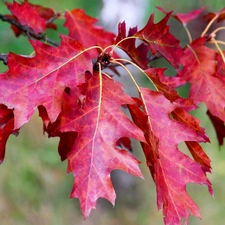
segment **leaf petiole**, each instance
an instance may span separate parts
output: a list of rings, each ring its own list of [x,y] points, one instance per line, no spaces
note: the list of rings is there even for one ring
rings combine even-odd
[[[129,60],[123,59],[117,58],[119,59],[115,59],[113,60],[117,62],[118,61],[123,61],[128,63],[134,66],[142,72],[150,81],[156,90],[158,91],[158,89],[154,83],[151,79],[152,78],[148,77],[144,70],[142,69],[137,65],[131,61]],[[122,65],[124,66],[123,63]]]
[[[105,48],[103,52],[105,52],[107,49],[112,48],[112,50],[110,52],[111,55],[115,50],[115,48],[119,47],[120,44],[124,41],[130,39],[139,39],[139,37],[132,36],[128,36],[130,37],[127,37],[119,41],[117,44],[108,46]]]
[[[202,31],[201,37],[204,37],[207,32],[212,24],[218,17],[218,15],[217,15],[213,18],[212,19],[208,24],[203,32]]]
[[[192,43],[192,37],[189,30],[188,30],[187,26],[183,26],[187,34],[189,41],[189,43]]]
[[[218,44],[218,41],[217,40],[213,38],[212,40],[213,42],[216,46],[216,47],[218,50],[222,58],[224,63],[225,63],[225,58],[223,53],[221,49]]]
[[[220,40],[216,40],[217,44],[225,45],[225,42]],[[214,44],[215,42],[214,38],[213,40],[209,41],[208,43]]]
[[[218,28],[214,30],[211,34],[214,34],[221,30],[225,30],[225,27],[218,27]]]
[[[143,108],[145,113],[146,113],[147,116],[149,114],[146,112],[148,112],[144,97],[142,92],[141,91],[141,90],[138,85],[131,73],[127,68],[127,67],[123,65],[123,64],[115,60],[114,60],[111,62],[119,65],[125,69],[132,80],[137,89],[140,96],[141,100],[143,104]],[[150,121],[148,116],[148,118],[149,123],[151,130],[152,128],[151,122]],[[120,60],[122,60],[121,58]]]
[[[100,49],[103,53],[103,49],[99,46],[92,46],[88,48],[87,48],[80,52],[75,56],[73,57],[75,58],[80,55],[83,54],[83,53],[93,49]]]

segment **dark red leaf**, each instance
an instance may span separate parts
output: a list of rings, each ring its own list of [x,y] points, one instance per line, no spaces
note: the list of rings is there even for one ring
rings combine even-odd
[[[222,9],[218,12],[210,12],[204,16],[204,20],[205,19],[209,21],[213,19],[213,18],[217,16],[217,22],[220,22],[224,20],[225,18],[225,8]]]
[[[150,78],[158,90],[164,93],[167,98],[171,101],[175,101],[179,99],[180,99],[180,97],[175,89],[175,87],[181,86],[182,85],[186,83],[186,81],[179,77],[166,77],[164,74],[164,73],[166,69],[162,68],[150,68],[146,70],[145,71],[146,75]]]
[[[12,134],[14,129],[14,124],[13,111],[9,109],[7,109],[7,107],[1,104],[0,105],[0,165],[3,161],[5,156],[5,151],[6,143],[10,134]]]
[[[79,198],[84,218],[88,216],[92,208],[95,208],[97,199],[101,197],[108,199],[113,205],[116,197],[110,177],[110,172],[115,169],[120,169],[136,176],[142,176],[138,166],[139,162],[129,153],[125,150],[120,150],[116,148],[117,141],[122,137],[128,137],[144,141],[143,134],[140,129],[133,124],[125,115],[121,110],[121,106],[134,103],[132,99],[121,90],[121,86],[108,77],[104,76],[100,79],[97,73],[93,77],[88,80],[86,88],[86,97],[81,107],[72,110],[62,116],[59,128],[59,132],[77,132],[78,135],[68,156],[68,170],[74,174],[75,180],[72,192],[70,197]]]
[[[126,24],[124,21],[123,23],[119,23],[118,28],[118,35],[116,38],[115,44],[117,45],[118,43],[119,48],[121,48],[137,65],[143,69],[145,69],[148,67],[148,63],[147,54],[149,51],[149,47],[145,44],[143,43],[137,46],[136,48],[136,40],[132,38],[132,39],[123,40],[128,37],[132,37],[137,31],[137,27],[129,29],[128,35],[126,35]]]
[[[200,137],[201,135],[205,142],[209,142],[209,138],[206,136],[205,131],[204,129],[200,127],[200,121],[194,117],[185,110],[182,108],[177,108],[171,113],[173,118],[177,121],[184,123],[189,126],[198,133],[198,134]]]
[[[177,68],[181,65],[180,60],[180,59],[183,54],[183,50],[179,45],[179,40],[176,39],[169,31],[169,27],[167,24],[167,22],[171,15],[171,11],[159,22],[156,24],[154,24],[154,14],[151,15],[146,26],[135,34],[133,35],[138,37],[150,46],[150,49],[155,56],[158,52],[159,53],[169,62],[176,68]]]
[[[74,145],[74,143],[77,137],[77,133],[75,132],[63,132],[58,135],[60,139],[59,145],[58,147],[58,151],[62,161],[66,160],[68,157],[69,152],[70,152]]]
[[[188,13],[181,13],[173,14],[172,16],[185,26],[192,20],[196,18],[204,11],[206,7],[204,6],[199,9],[194,10]],[[167,11],[160,7],[156,7],[158,10],[166,14],[168,13]]]
[[[39,5],[35,5],[31,4],[26,0],[23,0],[25,1],[21,4],[20,4],[14,1],[13,3],[9,3],[7,2],[5,3],[10,11],[11,11],[12,15],[16,17],[21,24],[22,25],[28,26],[33,29],[34,33],[42,33],[46,30],[46,26],[51,28],[56,29],[56,26],[52,23],[46,24],[46,23],[49,19],[55,15],[54,11],[53,10],[49,8],[45,8]],[[15,31],[16,27],[14,26],[13,25],[13,29],[18,37],[19,33],[20,35],[20,31]]]
[[[96,25],[97,20],[85,14],[83,10],[75,9],[65,13],[65,22],[64,26],[68,29],[69,37],[61,35],[60,47],[53,47],[36,40],[30,40],[35,55],[24,57],[10,52],[6,59],[5,54],[0,55],[0,59],[8,66],[8,71],[0,74],[0,164],[4,159],[6,142],[10,134],[17,134],[20,127],[28,121],[37,108],[44,125],[44,131],[51,137],[56,137],[60,139],[58,149],[61,160],[68,159],[68,172],[73,172],[74,180],[71,196],[79,199],[84,219],[88,216],[99,198],[104,198],[114,204],[116,196],[110,176],[111,171],[119,169],[136,176],[142,177],[139,167],[139,162],[132,154],[131,138],[141,143],[149,170],[156,185],[158,209],[163,209],[164,221],[165,225],[176,225],[187,224],[190,215],[201,217],[198,207],[186,191],[186,186],[190,183],[200,184],[208,187],[209,192],[213,195],[212,185],[205,174],[211,171],[210,161],[199,142],[210,142],[199,121],[188,112],[197,108],[198,103],[205,103],[208,109],[208,114],[216,130],[218,139],[222,146],[225,135],[225,91],[225,78],[224,59],[222,51],[217,52],[206,46],[206,42],[213,42],[213,38],[198,38],[183,50],[178,41],[170,32],[167,23],[172,13],[158,8],[167,14],[160,22],[154,24],[154,15],[151,15],[145,27],[138,31],[137,27],[130,28],[127,35],[125,22],[119,24],[117,36],[101,27]],[[29,3],[26,0],[22,3],[6,3],[12,14],[8,16],[29,29],[44,36],[47,27],[56,28],[52,21],[57,15],[53,10]],[[122,67],[128,72],[139,94],[139,98],[133,98],[124,92],[121,84],[114,81],[104,69],[110,69],[120,76],[119,61],[123,63]],[[119,59],[115,50],[118,46],[130,57],[130,63],[137,67],[153,85],[156,91],[140,87],[126,67],[128,60]],[[177,77],[166,76],[164,68],[149,68],[148,62],[162,56],[177,70]],[[184,14],[177,14],[173,16],[185,26],[203,11],[203,8]],[[180,97],[175,88],[190,82],[190,94],[188,99]],[[218,22],[225,19],[225,12],[223,8],[220,12],[206,15],[208,19],[216,18]],[[189,151],[189,157],[177,147],[182,143],[186,144]],[[20,35],[19,27],[12,26],[16,35]],[[125,107],[131,112],[127,117],[124,112]],[[25,33],[30,38],[39,38],[34,35],[30,37],[29,32]]]
[[[65,36],[61,36],[61,45],[57,48],[45,44],[38,41],[30,41],[36,53],[36,56],[27,58],[11,53],[8,56],[8,64],[9,70],[1,75],[0,90],[0,95],[1,103],[14,110],[15,122],[15,128],[18,128],[27,122],[38,106],[41,105],[45,107],[51,122],[54,122],[58,116],[61,110],[61,105],[63,93],[66,87],[74,88],[78,85],[85,82],[85,78],[84,74],[86,70],[92,70],[92,61],[87,53],[80,54],[83,48],[79,43],[70,38]]]
[[[214,75],[218,76],[218,77],[225,85],[225,70],[223,58],[222,58],[220,53],[217,53],[216,58],[217,65],[216,70],[216,74]],[[223,54],[225,54],[225,51],[222,51]]]
[[[185,53],[181,60],[184,66],[179,76],[180,76],[188,82],[190,82],[191,86],[190,91],[189,98],[193,100],[197,104],[201,102],[204,102],[208,108],[211,114],[218,117],[223,121],[225,121],[225,110],[224,112],[225,104],[225,98],[224,87],[225,84],[223,79],[220,79],[219,75],[216,73],[217,63],[216,61],[217,53],[213,50],[203,45],[205,41],[204,37],[194,41],[185,51]]]
[[[108,46],[113,44],[115,36],[116,35],[112,33],[107,31],[105,31],[102,27],[94,25],[97,21],[98,20],[85,14],[84,10],[78,9],[73,9],[75,10],[68,11],[65,13],[65,17],[66,21],[64,25],[68,29],[69,33],[68,35],[79,42],[80,43],[86,48],[88,48],[94,46],[99,46],[103,48],[108,47]],[[91,55],[94,57],[98,56],[99,52],[99,48],[91,51]]]
[[[182,122],[193,128],[200,136],[202,136],[205,141],[206,142],[210,142],[209,138],[205,135],[205,131],[204,129],[200,127],[200,121],[188,113],[182,108],[176,108],[172,113],[173,118],[178,121]],[[205,167],[205,171],[208,172],[212,171],[211,170],[211,167],[210,162],[211,162],[209,158],[203,150],[199,143],[190,141],[187,141],[185,142],[188,148],[196,162],[200,163],[201,165]]]
[[[39,111],[39,115],[42,119],[44,124],[44,132],[47,132],[49,137],[59,137],[60,141],[58,147],[58,151],[62,161],[66,160],[68,154],[72,148],[75,141],[77,137],[77,133],[75,132],[59,132],[57,129],[61,121],[61,116],[74,109],[80,107],[80,101],[82,101],[78,98],[81,97],[80,93],[77,89],[77,88],[72,89],[74,90],[68,90],[68,93],[66,92],[67,90],[63,93],[62,104],[62,109],[60,114],[57,119],[54,123],[51,123],[50,119],[48,117],[46,109],[42,106],[37,107]],[[77,93],[78,94],[80,94],[80,96],[78,97]]]
[[[200,217],[199,209],[192,199],[189,196],[186,191],[186,185],[189,183],[197,183],[207,185],[211,194],[214,194],[210,183],[205,174],[206,170],[202,165],[194,161],[186,155],[178,150],[178,144],[186,141],[205,142],[207,139],[202,130],[198,133],[192,126],[185,122],[177,121],[171,119],[170,114],[177,109],[177,105],[166,99],[162,93],[152,91],[145,88],[141,88],[142,101],[147,115],[145,114],[135,106],[130,106],[131,115],[137,125],[145,132],[145,136],[148,144],[142,142],[142,145],[150,171],[156,184],[157,192],[157,204],[159,209],[163,208],[163,212],[165,225],[174,224],[181,224],[182,217],[185,219],[186,223],[190,214],[195,216]]]
[[[131,140],[130,139],[126,137],[124,137],[120,138],[117,142],[117,146],[121,147],[119,148],[124,148],[130,151],[132,151]]]
[[[188,141],[189,142],[185,142],[195,161],[202,165],[205,172],[211,172],[211,167],[210,163],[211,161],[202,148],[200,144],[196,142],[192,142]]]
[[[207,110],[207,114],[209,117],[215,129],[218,141],[220,146],[222,146],[224,141],[225,133],[225,126],[224,121],[217,117],[213,115],[212,114],[209,110]]]

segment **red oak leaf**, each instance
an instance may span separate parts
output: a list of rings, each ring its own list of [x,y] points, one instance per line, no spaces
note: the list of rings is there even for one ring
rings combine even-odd
[[[56,130],[56,129],[59,124],[61,119],[61,115],[60,115],[54,123],[51,123],[48,117],[46,110],[43,106],[39,106],[38,108],[39,112],[39,115],[42,119],[44,123],[44,132],[47,132],[49,138],[52,137],[59,137],[60,139],[58,147],[58,152],[62,161],[66,160],[67,158],[67,156],[71,149],[77,137],[77,133],[75,132],[64,132],[62,133]],[[60,113],[63,114],[62,112]]]
[[[194,105],[192,101],[188,99],[184,99],[180,97],[174,89],[174,87],[178,87],[184,83],[183,79],[179,79],[177,80],[178,77],[166,77],[164,74],[165,69],[159,68],[150,68],[146,70],[145,71],[145,72],[151,79],[154,83],[158,89],[160,91],[164,93],[165,97],[171,101],[171,102],[175,102],[179,104],[179,107],[183,107],[181,108],[176,108],[172,113],[172,117],[178,121],[185,123],[190,126],[197,131],[203,134],[203,139],[204,137],[206,142],[210,140],[205,136],[204,131],[199,125],[200,121],[188,114],[186,110],[190,111],[196,109],[196,105]],[[206,167],[206,171],[210,171],[211,166],[210,165],[210,161],[209,157],[205,154],[200,145],[196,142],[186,142],[187,145],[194,159],[199,163]]]
[[[145,69],[148,67],[148,63],[147,54],[149,51],[149,47],[145,44],[143,43],[139,45],[137,48],[135,43],[136,43],[135,39],[131,39],[123,40],[128,37],[132,37],[137,31],[137,27],[129,29],[128,35],[126,37],[126,24],[124,21],[123,23],[119,23],[118,28],[118,34],[115,41],[115,45],[119,44],[118,45],[133,61],[135,63],[140,67],[143,69]]]
[[[199,120],[195,118],[185,110],[182,107],[181,109],[179,104],[179,108],[174,109],[171,115],[172,115],[173,119],[174,119],[183,123],[184,123],[189,126],[194,130],[200,135],[202,135],[202,138],[206,141],[204,142],[209,142],[209,139],[206,135],[204,129],[200,127],[200,122]]]
[[[11,29],[12,29],[16,37],[17,37],[23,33],[22,31],[15,26],[13,25],[11,25]],[[14,19],[15,21],[19,22],[17,18],[15,16],[11,15],[5,15],[6,17],[10,19]]]
[[[125,147],[124,148],[132,152],[132,148],[130,139],[126,137],[124,137],[120,138],[117,142],[117,146],[121,147],[121,148]]]
[[[200,127],[200,122],[199,120],[195,118],[182,108],[176,108],[172,113],[172,117],[176,120],[184,123],[191,127],[200,135],[202,135],[203,139],[207,142],[211,142],[210,141],[206,135],[204,129]],[[199,144],[200,143],[189,141],[187,141],[185,142],[189,150],[196,162],[200,163],[201,165],[205,167],[205,171],[208,172],[212,171],[211,170],[211,166],[210,163],[211,161],[202,148]]]
[[[14,110],[15,122],[15,128],[18,128],[27,122],[37,107],[41,105],[45,107],[51,122],[54,122],[58,116],[61,110],[61,105],[63,93],[66,87],[74,88],[78,85],[85,82],[84,74],[86,70],[91,70],[93,65],[88,54],[84,52],[81,54],[83,48],[77,41],[65,36],[61,36],[61,45],[57,48],[45,44],[39,41],[30,41],[36,53],[36,56],[27,58],[11,53],[8,56],[8,64],[9,70],[1,75],[0,84],[0,95],[1,103]]]
[[[13,111],[9,109],[7,109],[7,107],[1,104],[0,107],[0,164],[3,162],[5,154],[5,149],[6,143],[8,139],[9,135],[13,133],[14,125]]]
[[[145,108],[147,115],[135,106],[130,106],[131,115],[137,125],[145,132],[145,136],[148,144],[142,142],[142,145],[150,171],[156,184],[157,194],[157,204],[159,209],[163,208],[163,212],[165,225],[180,225],[183,217],[187,222],[189,215],[200,217],[199,209],[198,207],[186,192],[186,185],[189,183],[196,183],[209,186],[207,187],[212,195],[213,191],[210,183],[205,174],[206,170],[201,164],[196,162],[180,151],[178,149],[178,144],[186,141],[203,142],[207,140],[203,130],[198,131],[186,122],[177,121],[170,118],[170,114],[179,106],[175,103],[171,103],[161,92],[154,92],[146,88],[141,88],[140,90],[142,94],[143,108]]]
[[[187,141],[189,142],[185,142],[187,146],[195,161],[202,165],[203,166],[203,170],[206,172],[211,172],[211,164],[210,166],[211,161],[204,151],[199,143],[195,142]]]
[[[156,24],[154,24],[154,14],[151,15],[146,26],[135,34],[133,35],[137,37],[138,37],[149,45],[151,50],[155,56],[157,52],[161,54],[167,61],[176,68],[177,68],[181,65],[180,60],[180,59],[183,54],[183,50],[179,45],[179,40],[176,39],[169,31],[169,27],[167,24],[168,19],[169,19],[172,12],[170,12],[159,22]]]
[[[217,53],[216,58],[217,65],[216,69],[216,73],[215,76],[219,76],[218,77],[225,85],[225,72],[224,61],[220,53]],[[225,54],[225,51],[222,51],[223,55]]]
[[[209,21],[216,17],[217,22],[220,22],[224,20],[225,18],[225,8],[222,9],[218,12],[210,12],[203,17],[205,19]]]
[[[192,20],[196,18],[204,11],[206,7],[202,6],[204,7],[199,8],[201,9],[194,10],[188,13],[179,13],[172,15],[172,16],[185,26]],[[168,13],[167,11],[160,7],[156,7],[157,9],[166,14]]]
[[[219,145],[222,146],[224,141],[223,140],[225,137],[225,126],[224,121],[213,115],[212,114],[209,110],[207,110],[207,114],[209,117],[215,129]]]
[[[39,111],[39,115],[42,119],[44,123],[44,132],[48,133],[49,137],[59,137],[60,141],[58,147],[58,151],[62,161],[66,159],[68,154],[72,148],[75,141],[77,137],[77,133],[75,132],[59,132],[57,129],[58,125],[60,124],[62,115],[63,115],[81,106],[81,99],[84,99],[84,96],[77,96],[77,93],[81,93],[78,91],[74,91],[74,89],[69,91],[69,93],[64,92],[62,103],[62,110],[59,116],[55,122],[51,123],[48,117],[46,110],[42,105],[38,107]],[[132,152],[132,148],[130,139],[126,137],[123,137],[118,140],[116,144],[121,150],[124,146],[124,148]],[[88,74],[88,72],[85,73]]]
[[[191,86],[190,91],[189,98],[193,100],[197,104],[201,102],[204,102],[208,108],[211,114],[219,118],[223,121],[225,121],[225,113],[224,109],[225,105],[225,99],[224,86],[225,84],[223,79],[220,79],[220,76],[216,72],[217,63],[216,60],[217,53],[213,50],[205,46],[204,47],[205,38],[201,38],[194,41],[185,51],[185,53],[181,60],[184,66],[179,76],[180,76],[188,82],[190,82]]]
[[[172,102],[175,102],[179,104],[181,108],[183,108],[188,111],[190,111],[196,109],[197,106],[194,104],[192,100],[183,98],[180,97],[175,89],[175,88],[180,86],[186,83],[186,81],[181,77],[164,76],[166,75],[164,73],[165,69],[163,68],[150,68],[146,70],[145,71],[146,74],[154,84],[155,88],[160,91],[164,93],[165,97]]]
[[[46,110],[43,106],[39,106],[38,108],[39,112],[39,115],[42,119],[44,123],[44,132],[47,132],[49,137],[59,137],[60,141],[58,147],[58,151],[62,161],[63,161],[68,158],[67,157],[67,156],[71,149],[77,136],[77,132],[62,132],[62,133],[57,130],[58,125],[60,124],[62,115],[63,115],[72,110],[80,106],[81,99],[83,99],[83,97],[79,91],[77,89],[79,88],[75,88],[71,89],[67,90],[63,93],[62,102],[62,109],[60,114],[57,119],[54,123],[51,123]]]
[[[77,132],[78,135],[71,150],[68,155],[68,171],[73,173],[75,178],[74,185],[72,190],[71,197],[79,198],[84,218],[88,216],[92,208],[95,208],[97,199],[101,197],[108,199],[113,205],[116,197],[110,177],[111,170],[119,169],[136,176],[142,176],[138,166],[139,162],[127,151],[116,148],[117,141],[122,137],[134,138],[144,142],[144,137],[142,131],[134,124],[129,120],[121,110],[122,105],[131,104],[135,103],[128,95],[123,92],[119,83],[115,83],[111,78],[104,76],[100,78],[98,74],[94,74],[88,81],[86,85],[81,87],[83,91],[86,90],[86,96],[81,106],[76,108],[61,116],[61,122],[58,128],[59,132]]]
[[[99,46],[102,48],[108,47],[108,46],[113,44],[115,36],[116,35],[112,33],[104,30],[102,27],[94,25],[97,21],[98,20],[85,14],[84,10],[78,9],[73,9],[75,10],[67,11],[65,14],[65,21],[66,19],[64,26],[68,28],[69,33],[68,35],[79,42],[80,43],[86,48],[88,48],[94,46]],[[96,57],[99,53],[99,49],[94,49],[96,50],[91,51],[93,57]]]
[[[167,98],[172,101],[176,101],[176,100],[180,99],[180,97],[177,92],[174,88],[182,85],[186,83],[186,81],[179,77],[166,77],[164,74],[164,73],[166,69],[162,68],[150,68],[146,70],[145,71],[146,75],[149,77],[154,84],[156,88],[160,91],[164,93]]]
[[[41,17],[47,21],[51,18],[55,16],[56,14],[53,9],[49,8],[46,8],[40,5],[36,5],[29,3],[30,4],[32,8],[36,9],[36,10]]]
[[[46,29],[46,27],[56,29],[56,26],[52,23],[46,24],[47,21],[55,15],[54,11],[51,9],[42,7],[42,6],[30,4],[27,0],[23,0],[25,1],[21,4],[20,4],[14,1],[13,3],[9,3],[7,2],[5,3],[10,11],[11,11],[12,15],[23,25],[30,26],[28,27],[32,28],[35,33],[43,33]],[[20,32],[14,25],[12,28],[17,36],[21,33]]]

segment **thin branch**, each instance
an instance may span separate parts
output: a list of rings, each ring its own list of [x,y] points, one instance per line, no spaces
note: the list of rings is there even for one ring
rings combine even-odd
[[[225,58],[223,52],[219,46],[217,42],[217,40],[213,39],[212,42],[213,40],[215,44],[217,49],[218,49],[219,52],[222,58],[224,63],[225,63]]]
[[[162,57],[162,55],[153,55],[148,58],[148,62],[151,62]]]
[[[225,42],[220,40],[216,40],[217,44],[220,44],[225,46]],[[214,40],[211,40],[207,43],[215,44],[215,38]]]
[[[4,64],[7,65],[7,54],[4,54],[0,53],[0,61],[3,61]]]
[[[54,16],[48,20],[46,21],[46,25],[47,24],[51,23],[59,17],[60,17],[61,14],[60,13],[56,13],[55,16]]]
[[[187,34],[189,41],[189,43],[192,43],[192,37],[190,32],[187,27],[188,26],[183,26]]]
[[[113,61],[114,63],[120,61],[126,62],[132,65],[141,71],[149,80],[157,91],[158,91],[158,89],[154,82],[152,80],[146,73],[145,71],[136,64],[129,60],[123,59],[117,58],[119,59],[114,59]],[[123,65],[121,62],[119,65]]]
[[[20,30],[24,32],[27,36],[29,38],[33,37],[34,38],[38,40],[42,40],[56,47],[60,46],[59,45],[59,44],[52,40],[46,37],[46,35],[42,33],[37,34],[28,26],[22,25],[17,21],[15,19],[9,18],[8,17],[1,14],[0,15],[0,20],[5,21],[15,26]]]
[[[204,37],[212,24],[218,17],[220,15],[216,15],[215,17],[211,19],[211,20],[208,24],[203,32],[202,31],[201,37]]]

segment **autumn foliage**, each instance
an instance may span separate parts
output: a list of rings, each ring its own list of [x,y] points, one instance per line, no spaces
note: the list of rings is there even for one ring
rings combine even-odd
[[[225,28],[221,27],[209,32],[210,26],[225,19],[225,9],[205,14],[203,18],[207,23],[200,36],[193,41],[187,25],[191,20],[201,17],[205,7],[186,14],[168,12],[158,7],[166,16],[156,24],[152,14],[144,28],[140,29],[136,27],[127,29],[125,21],[119,24],[117,34],[112,33],[96,25],[97,20],[87,15],[80,9],[74,9],[60,14],[51,9],[29,3],[26,0],[22,3],[5,3],[12,15],[0,15],[0,19],[9,23],[16,36],[26,35],[35,51],[29,56],[19,55],[12,53],[0,55],[0,59],[8,66],[8,70],[0,75],[0,161],[4,161],[6,141],[11,134],[18,134],[20,128],[28,121],[37,109],[44,125],[44,131],[51,137],[60,137],[58,149],[61,160],[68,160],[68,171],[74,174],[74,183],[72,188],[71,197],[79,199],[84,219],[89,216],[91,209],[95,208],[97,199],[102,197],[114,204],[116,196],[110,176],[112,170],[119,169],[138,177],[143,177],[139,167],[139,160],[134,157],[132,152],[131,139],[139,140],[146,159],[146,164],[156,185],[158,208],[163,210],[164,221],[165,225],[181,225],[183,218],[188,224],[188,217],[192,215],[201,218],[198,207],[186,191],[186,184],[191,183],[206,185],[211,195],[213,195],[212,185],[205,174],[211,171],[210,160],[200,145],[201,142],[210,142],[198,119],[189,114],[198,107],[199,102],[207,106],[207,113],[215,128],[217,134],[219,145],[223,145],[225,114],[225,66],[225,58],[220,46],[225,44],[222,40],[217,40],[216,33]],[[183,48],[178,41],[170,32],[168,21],[172,16],[183,25],[190,41]],[[54,22],[59,18],[65,20],[64,26],[68,31],[68,36],[60,34],[60,44],[48,38],[45,34],[46,29],[58,29]],[[137,95],[131,96],[125,92],[122,84],[114,80],[116,76],[123,76],[124,72],[128,74],[136,89]],[[154,68],[150,62],[164,57],[176,70],[176,76],[165,76],[165,68]],[[126,65],[131,65],[139,70],[141,75],[146,77],[153,88],[141,87]],[[175,89],[190,82],[189,98],[182,98]],[[179,143],[185,143],[193,158],[185,154],[178,149]],[[118,49],[122,50],[130,59],[122,58]],[[124,108],[130,115],[124,114]]]

